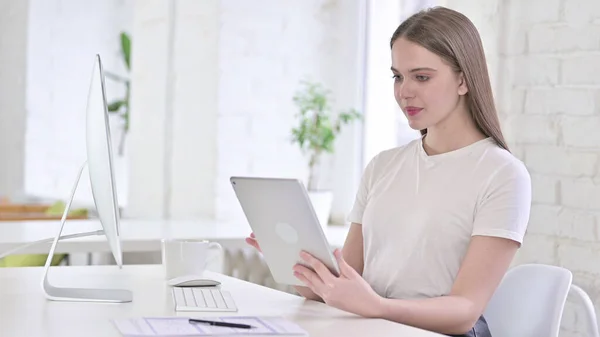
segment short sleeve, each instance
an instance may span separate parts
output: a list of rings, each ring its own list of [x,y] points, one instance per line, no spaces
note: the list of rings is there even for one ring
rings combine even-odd
[[[472,235],[501,237],[502,238],[510,239],[522,244],[528,224],[530,215],[532,194],[531,179],[525,165],[520,162],[515,162],[507,165],[497,171],[495,175],[491,177],[490,181],[486,189],[482,194],[476,209],[474,219],[474,226]]]
[[[372,183],[373,169],[374,171],[375,161],[378,156],[376,156],[369,161],[363,172],[359,186],[355,199],[353,206],[347,217],[347,221],[353,223],[362,224],[363,214],[367,204],[369,191]]]

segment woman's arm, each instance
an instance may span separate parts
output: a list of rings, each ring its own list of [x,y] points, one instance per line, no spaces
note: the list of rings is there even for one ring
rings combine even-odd
[[[449,295],[435,298],[414,300],[386,299],[381,299],[380,313],[382,318],[440,333],[449,334],[464,334],[472,328],[485,309],[489,300],[505,274],[519,246],[517,242],[503,238],[480,236],[474,236],[471,241],[468,250]]]
[[[342,251],[344,259],[358,274],[362,275],[364,266],[363,245],[362,224],[352,223],[346,238]],[[302,296],[309,299],[323,302],[323,299],[308,288],[303,286],[295,286],[295,290]]]

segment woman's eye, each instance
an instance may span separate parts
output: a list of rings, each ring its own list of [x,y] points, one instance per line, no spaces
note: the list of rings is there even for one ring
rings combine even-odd
[[[430,78],[427,76],[422,75],[418,75],[417,74],[416,79],[419,81],[423,82],[428,80]]]
[[[402,80],[401,76],[399,75],[393,75],[392,78],[395,79],[393,80],[397,82]]]

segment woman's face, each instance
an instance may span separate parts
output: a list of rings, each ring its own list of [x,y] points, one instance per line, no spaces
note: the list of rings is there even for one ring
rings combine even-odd
[[[421,130],[438,126],[456,111],[461,101],[461,96],[467,94],[467,87],[461,74],[457,74],[442,58],[417,44],[400,37],[392,45],[392,70],[394,77],[394,94],[397,102],[408,120],[410,127],[416,130]]]

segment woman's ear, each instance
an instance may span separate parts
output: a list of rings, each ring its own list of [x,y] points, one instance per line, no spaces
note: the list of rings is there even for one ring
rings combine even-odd
[[[459,76],[459,81],[458,94],[462,96],[463,95],[464,95],[468,92],[468,88],[464,77],[464,73],[460,71]]]

